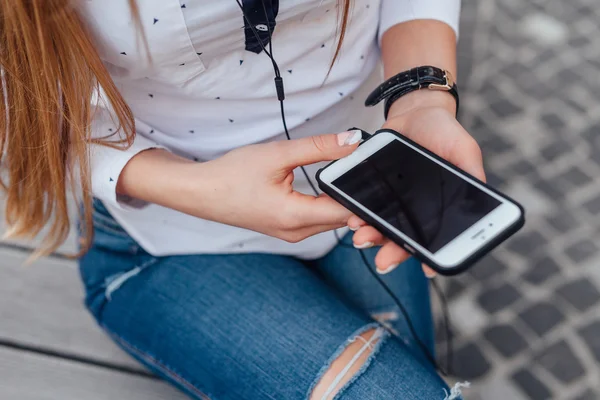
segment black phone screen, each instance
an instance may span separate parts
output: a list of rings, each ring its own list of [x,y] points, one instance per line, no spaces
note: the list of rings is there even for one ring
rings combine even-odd
[[[398,140],[394,140],[362,162],[332,182],[332,184],[365,207],[433,253],[439,250],[500,205],[501,202]]]

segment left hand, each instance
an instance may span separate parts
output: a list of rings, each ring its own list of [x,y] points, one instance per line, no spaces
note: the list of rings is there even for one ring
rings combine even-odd
[[[399,132],[479,179],[485,182],[485,176],[481,151],[477,143],[455,118],[456,106],[454,98],[449,94],[444,92],[421,90],[410,94],[396,101],[390,110],[387,121],[383,127]],[[355,247],[364,248],[375,246],[382,246],[376,256],[375,261],[378,272],[384,274],[390,272],[411,256],[406,251],[385,237],[373,227],[367,225],[363,220],[356,216],[352,216],[348,221],[348,225],[351,229],[356,231],[353,237]],[[424,273],[430,278],[436,275],[435,271],[423,264]]]

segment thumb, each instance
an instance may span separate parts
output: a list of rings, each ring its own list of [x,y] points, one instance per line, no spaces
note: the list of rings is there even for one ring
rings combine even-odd
[[[332,161],[346,156],[352,153],[356,148],[362,137],[362,132],[357,130],[335,134],[328,134],[308,137],[300,139],[283,142],[285,166],[294,168],[300,166],[308,165],[323,161]]]

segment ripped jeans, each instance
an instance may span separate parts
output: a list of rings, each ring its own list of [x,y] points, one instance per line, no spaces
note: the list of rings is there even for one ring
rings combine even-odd
[[[94,213],[95,236],[92,248],[80,261],[80,270],[86,291],[86,305],[99,324],[118,345],[144,365],[194,399],[228,400],[295,399],[378,399],[430,400],[461,399],[460,395],[452,393],[423,355],[411,336],[407,326],[393,302],[368,272],[356,250],[339,246],[321,259],[308,262],[291,257],[271,254],[195,255],[155,257],[147,253],[121,228],[100,203],[96,201]],[[404,304],[422,341],[433,351],[434,339],[427,282],[417,261],[410,261],[383,277]],[[329,371],[343,352],[353,344],[356,350],[353,357],[348,357],[335,375]],[[372,250],[367,253],[371,259],[376,252]]]

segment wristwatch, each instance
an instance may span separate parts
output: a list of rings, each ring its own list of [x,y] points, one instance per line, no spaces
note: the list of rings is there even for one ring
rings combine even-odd
[[[421,66],[398,74],[387,80],[373,91],[368,97],[365,102],[365,106],[375,106],[383,100],[385,100],[384,115],[386,120],[391,106],[399,98],[411,92],[423,89],[445,91],[449,93],[455,98],[458,112],[459,102],[458,88],[450,72],[433,66]]]

